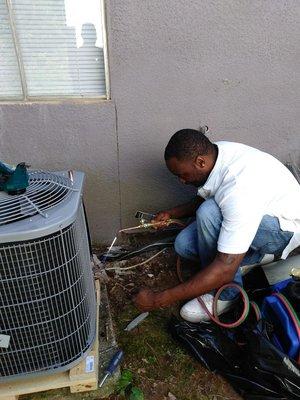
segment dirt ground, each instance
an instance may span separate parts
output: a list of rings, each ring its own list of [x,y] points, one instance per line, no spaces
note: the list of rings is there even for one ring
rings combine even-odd
[[[136,289],[144,286],[157,290],[161,290],[179,283],[176,271],[176,257],[173,249],[169,248],[152,261],[122,273],[112,271],[108,272],[110,278],[107,285],[115,330],[119,347],[124,350],[124,359],[121,365],[121,371],[129,370],[132,374],[132,384],[143,392],[143,400],[243,400],[221,376],[210,372],[193,359],[178,343],[173,340],[168,330],[168,322],[172,315],[178,315],[180,305],[176,304],[166,309],[154,311],[136,328],[130,332],[123,331],[128,323],[140,313],[133,305],[132,298]],[[20,396],[21,400],[100,400],[98,391],[70,394],[69,388]],[[118,264],[110,262],[106,264],[106,269],[118,265],[123,268],[143,262],[158,251],[152,251]],[[195,270],[195,266],[183,264],[183,278],[187,279]],[[146,243],[143,237],[141,241],[135,236],[129,246],[135,246]],[[122,396],[117,394],[117,385],[115,393],[105,400],[125,400]],[[156,233],[152,236],[147,235],[148,244],[156,240]],[[141,397],[131,397],[129,393],[126,400],[142,400]],[[105,248],[95,248],[94,252],[99,255],[103,252]],[[300,247],[293,254],[300,254]]]
[[[159,256],[143,265],[121,273],[113,271],[108,272],[109,280],[107,287],[115,331],[119,348],[124,351],[124,358],[121,365],[121,372],[128,371],[132,374],[132,387],[137,387],[144,396],[133,396],[130,391],[124,396],[118,394],[118,386],[115,387],[115,393],[105,400],[241,400],[241,398],[224,379],[204,368],[196,361],[173,339],[168,331],[168,323],[173,314],[177,316],[181,305],[177,304],[166,309],[154,311],[136,328],[130,332],[123,331],[128,323],[140,313],[133,305],[132,298],[137,288],[148,287],[154,290],[161,290],[175,285],[179,283],[176,271],[176,256],[173,248],[167,248]],[[98,391],[71,394],[67,388],[20,396],[21,400],[100,400],[100,395]],[[157,253],[155,250],[119,263],[107,262],[105,267],[109,268],[117,266],[124,268],[140,263]],[[131,236],[129,246],[133,247],[150,243],[158,240],[157,233],[149,234],[145,237],[138,235]],[[193,266],[184,265],[182,278],[187,279],[189,275],[193,273]],[[94,248],[94,253],[99,255],[105,250],[101,248]]]
[[[147,319],[131,332],[125,332],[124,329],[129,322],[139,314],[132,303],[132,297],[136,289],[140,287],[149,287],[155,290],[161,290],[179,283],[176,271],[176,257],[173,249],[169,248],[156,258],[144,265],[130,270],[125,274],[110,272],[110,280],[108,284],[108,290],[118,343],[125,353],[122,365],[122,370],[130,370],[133,375],[134,385],[142,390],[145,400],[236,400],[241,399],[226,381],[219,376],[208,371],[192,358],[172,338],[167,329],[167,324],[173,314],[178,315],[179,305],[177,304],[167,309],[151,312]],[[122,267],[130,266],[143,261],[155,253],[151,252],[138,257],[133,258],[122,263]],[[125,398],[116,394],[111,396],[108,400],[120,400]],[[110,263],[106,266],[115,264]]]

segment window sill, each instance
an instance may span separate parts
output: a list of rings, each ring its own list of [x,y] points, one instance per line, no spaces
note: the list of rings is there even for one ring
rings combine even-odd
[[[105,96],[97,97],[82,98],[74,97],[66,97],[44,98],[46,97],[40,98],[32,98],[24,100],[25,99],[17,99],[5,100],[0,99],[0,106],[3,105],[22,104],[20,105],[41,104],[60,104],[64,103],[73,104],[89,104],[102,103],[106,103],[112,101]]]

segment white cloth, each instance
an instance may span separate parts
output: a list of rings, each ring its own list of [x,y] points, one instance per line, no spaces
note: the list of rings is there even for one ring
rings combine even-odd
[[[292,238],[280,257],[285,259],[290,252],[300,244],[300,186],[291,172],[279,161],[271,155],[251,147],[242,144],[222,141],[215,143],[219,150],[216,162],[205,184],[198,189],[198,195],[206,199],[213,197],[220,208],[223,216],[223,221],[218,241],[218,250],[223,253],[234,254],[245,253],[251,245],[263,216],[268,215],[278,217],[281,230],[295,232]]]

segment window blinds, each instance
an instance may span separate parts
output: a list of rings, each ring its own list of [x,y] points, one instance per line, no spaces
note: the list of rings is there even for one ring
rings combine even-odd
[[[14,27],[16,32],[17,44],[26,83],[28,97],[53,97],[57,96],[90,97],[105,96],[106,92],[103,46],[95,45],[99,35],[99,29],[88,19],[80,21],[80,26],[68,23],[66,9],[64,0],[12,0],[11,4]],[[76,7],[80,6],[81,1],[73,1],[69,3],[68,15],[74,11],[80,12]],[[16,71],[11,68],[9,76],[15,79]],[[81,43],[78,45],[78,27],[81,34]],[[86,7],[94,4],[90,1],[85,3]],[[102,22],[101,15],[98,15],[99,26]],[[12,42],[9,37],[3,41]],[[13,49],[13,44],[5,44]]]
[[[0,98],[4,99],[17,98],[21,99],[23,97],[18,65],[14,44],[13,37],[10,25],[10,21],[8,11],[4,0],[0,0],[0,71]]]

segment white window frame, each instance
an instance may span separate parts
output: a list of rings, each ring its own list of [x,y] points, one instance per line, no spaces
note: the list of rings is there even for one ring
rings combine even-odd
[[[0,95],[0,102],[2,103],[31,102],[38,101],[36,102],[64,100],[81,100],[84,102],[91,100],[111,100],[109,75],[108,52],[107,35],[106,12],[106,7],[105,0],[99,0],[101,8],[102,25],[103,45],[104,64],[106,93],[104,95],[83,97],[76,95],[32,96],[28,95],[25,71],[19,44],[17,32],[14,19],[12,0],[5,0],[8,12],[10,28],[11,28],[13,44],[15,51],[20,78],[23,97],[8,98]]]

